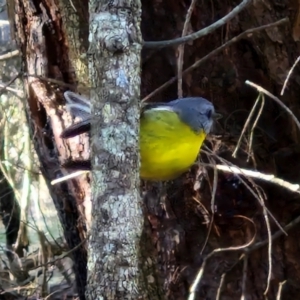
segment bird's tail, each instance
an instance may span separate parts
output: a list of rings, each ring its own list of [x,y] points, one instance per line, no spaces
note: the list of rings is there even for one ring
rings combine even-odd
[[[90,131],[90,125],[91,121],[90,117],[91,113],[90,103],[88,99],[80,95],[70,91],[66,91],[64,94],[66,101],[66,107],[69,112],[73,117],[77,117],[83,120],[67,128],[62,132],[61,137],[65,139],[73,137],[89,131]]]

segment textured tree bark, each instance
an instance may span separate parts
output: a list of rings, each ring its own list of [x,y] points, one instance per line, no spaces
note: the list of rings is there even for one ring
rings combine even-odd
[[[139,127],[140,67],[141,36],[140,27],[141,5],[139,0],[115,1],[98,1],[90,0],[90,34],[89,65],[91,85],[92,117],[92,130],[91,134],[93,178],[92,183],[92,195],[93,203],[91,233],[89,243],[87,299],[150,299],[147,293],[145,282],[140,269],[140,261],[139,244],[143,227],[143,219],[139,191],[140,182],[139,175]],[[147,283],[153,289],[150,279]]]
[[[80,31],[84,26],[79,24],[86,24],[87,14],[83,17],[80,3],[61,0],[58,4],[56,1],[27,1],[11,0],[9,4],[11,21],[14,26],[16,36],[23,60],[23,70],[27,73],[34,76],[27,76],[23,78],[27,97],[26,112],[31,130],[31,136],[40,161],[42,171],[59,216],[69,248],[73,249],[72,253],[77,287],[80,299],[84,299],[84,292],[86,281],[86,266],[87,256],[85,243],[86,237],[86,224],[85,207],[89,199],[89,186],[87,178],[83,177],[52,186],[49,182],[66,174],[61,168],[61,164],[71,156],[87,157],[89,153],[85,145],[88,145],[88,137],[81,137],[66,142],[60,138],[61,131],[70,124],[70,117],[61,107],[62,101],[62,94],[66,89],[65,84],[49,83],[45,78],[67,83],[76,90],[76,76],[75,69],[85,79],[84,70],[78,67],[81,60],[80,54],[85,53]],[[72,54],[72,59],[68,57],[69,49]],[[87,36],[85,36],[85,45],[87,45]],[[64,19],[64,27],[62,27],[62,19]]]
[[[20,198],[18,199],[13,188],[13,182],[11,182],[11,178],[15,178],[16,174],[16,170],[12,168],[6,168],[1,161],[0,174],[0,189],[1,193],[0,202],[0,216],[5,227],[6,243],[7,249],[11,250],[15,249],[20,258],[23,256],[24,249],[28,249],[29,242],[26,228],[22,227],[21,216]],[[7,112],[12,103],[20,103],[16,96],[12,94],[6,95],[1,93],[0,98],[1,105],[0,114],[0,158],[2,162],[8,159],[8,151],[12,138],[19,142],[18,135],[12,135],[9,131],[13,129],[14,125],[7,122],[6,118]],[[1,74],[0,77],[0,82],[7,82],[13,78],[9,77],[16,75],[18,71],[20,60],[18,56],[13,56],[12,58],[0,61]],[[17,50],[14,41],[11,41],[9,24],[0,24],[0,55]],[[1,10],[0,13],[0,20],[7,20],[8,17],[6,11]],[[13,245],[17,241],[19,229],[21,234],[17,245]],[[12,258],[11,251],[6,252],[11,262]],[[24,172],[22,172],[23,178],[26,176]],[[17,104],[14,108],[18,110]],[[10,101],[7,101],[8,95]],[[20,82],[17,83],[19,86]]]

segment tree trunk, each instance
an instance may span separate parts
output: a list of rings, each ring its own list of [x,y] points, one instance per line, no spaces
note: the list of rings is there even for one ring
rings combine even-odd
[[[54,1],[28,1],[10,0],[8,4],[12,23],[15,29],[15,33],[23,60],[23,69],[26,74],[23,78],[27,97],[26,112],[31,131],[33,142],[41,164],[41,170],[48,186],[60,219],[68,245],[72,252],[78,292],[81,300],[85,298],[84,293],[86,282],[86,266],[87,256],[85,243],[86,239],[86,226],[90,214],[89,191],[88,178],[81,176],[70,181],[51,186],[51,181],[66,174],[65,170],[61,169],[61,164],[72,156],[88,157],[88,141],[88,137],[81,137],[64,142],[60,137],[62,130],[71,123],[70,116],[59,107],[63,103],[62,94],[67,88],[77,89],[76,75],[82,76],[80,90],[87,90],[87,67],[86,58],[81,53],[86,53],[87,39],[84,29],[88,19],[87,12],[83,10],[81,1],[73,1],[63,0],[58,3]]]
[[[139,139],[140,89],[140,62],[141,40],[140,25],[141,5],[139,0],[108,2],[110,1],[90,1],[90,31],[89,66],[91,83],[92,125],[91,135],[92,151],[92,190],[93,204],[91,233],[89,242],[87,299],[158,299],[154,294],[150,297],[150,289],[157,289],[156,281],[146,282],[141,267],[145,267],[146,263],[141,258],[144,253],[140,253],[139,246],[143,228],[143,217],[139,192],[140,183],[139,174],[139,150],[138,143]]]

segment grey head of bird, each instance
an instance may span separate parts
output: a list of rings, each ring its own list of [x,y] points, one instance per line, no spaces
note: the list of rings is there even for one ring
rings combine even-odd
[[[209,101],[203,98],[199,97],[190,97],[188,98],[181,98],[170,102],[166,104],[169,108],[177,113],[183,122],[190,126],[194,131],[198,133],[203,129],[207,135],[209,133],[212,127],[214,120],[217,115],[214,108],[213,104]]]

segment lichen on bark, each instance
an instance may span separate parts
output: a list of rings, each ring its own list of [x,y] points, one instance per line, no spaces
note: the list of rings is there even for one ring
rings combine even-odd
[[[90,34],[89,63],[91,87],[92,125],[91,133],[92,161],[93,174],[92,179],[93,208],[92,213],[92,225],[89,246],[87,299],[94,299],[101,296],[107,299],[131,299],[148,298],[143,295],[144,285],[139,268],[139,255],[138,246],[143,227],[143,217],[141,207],[139,191],[139,134],[140,62],[141,40],[140,26],[141,6],[140,1],[136,0],[129,1],[90,1]]]

